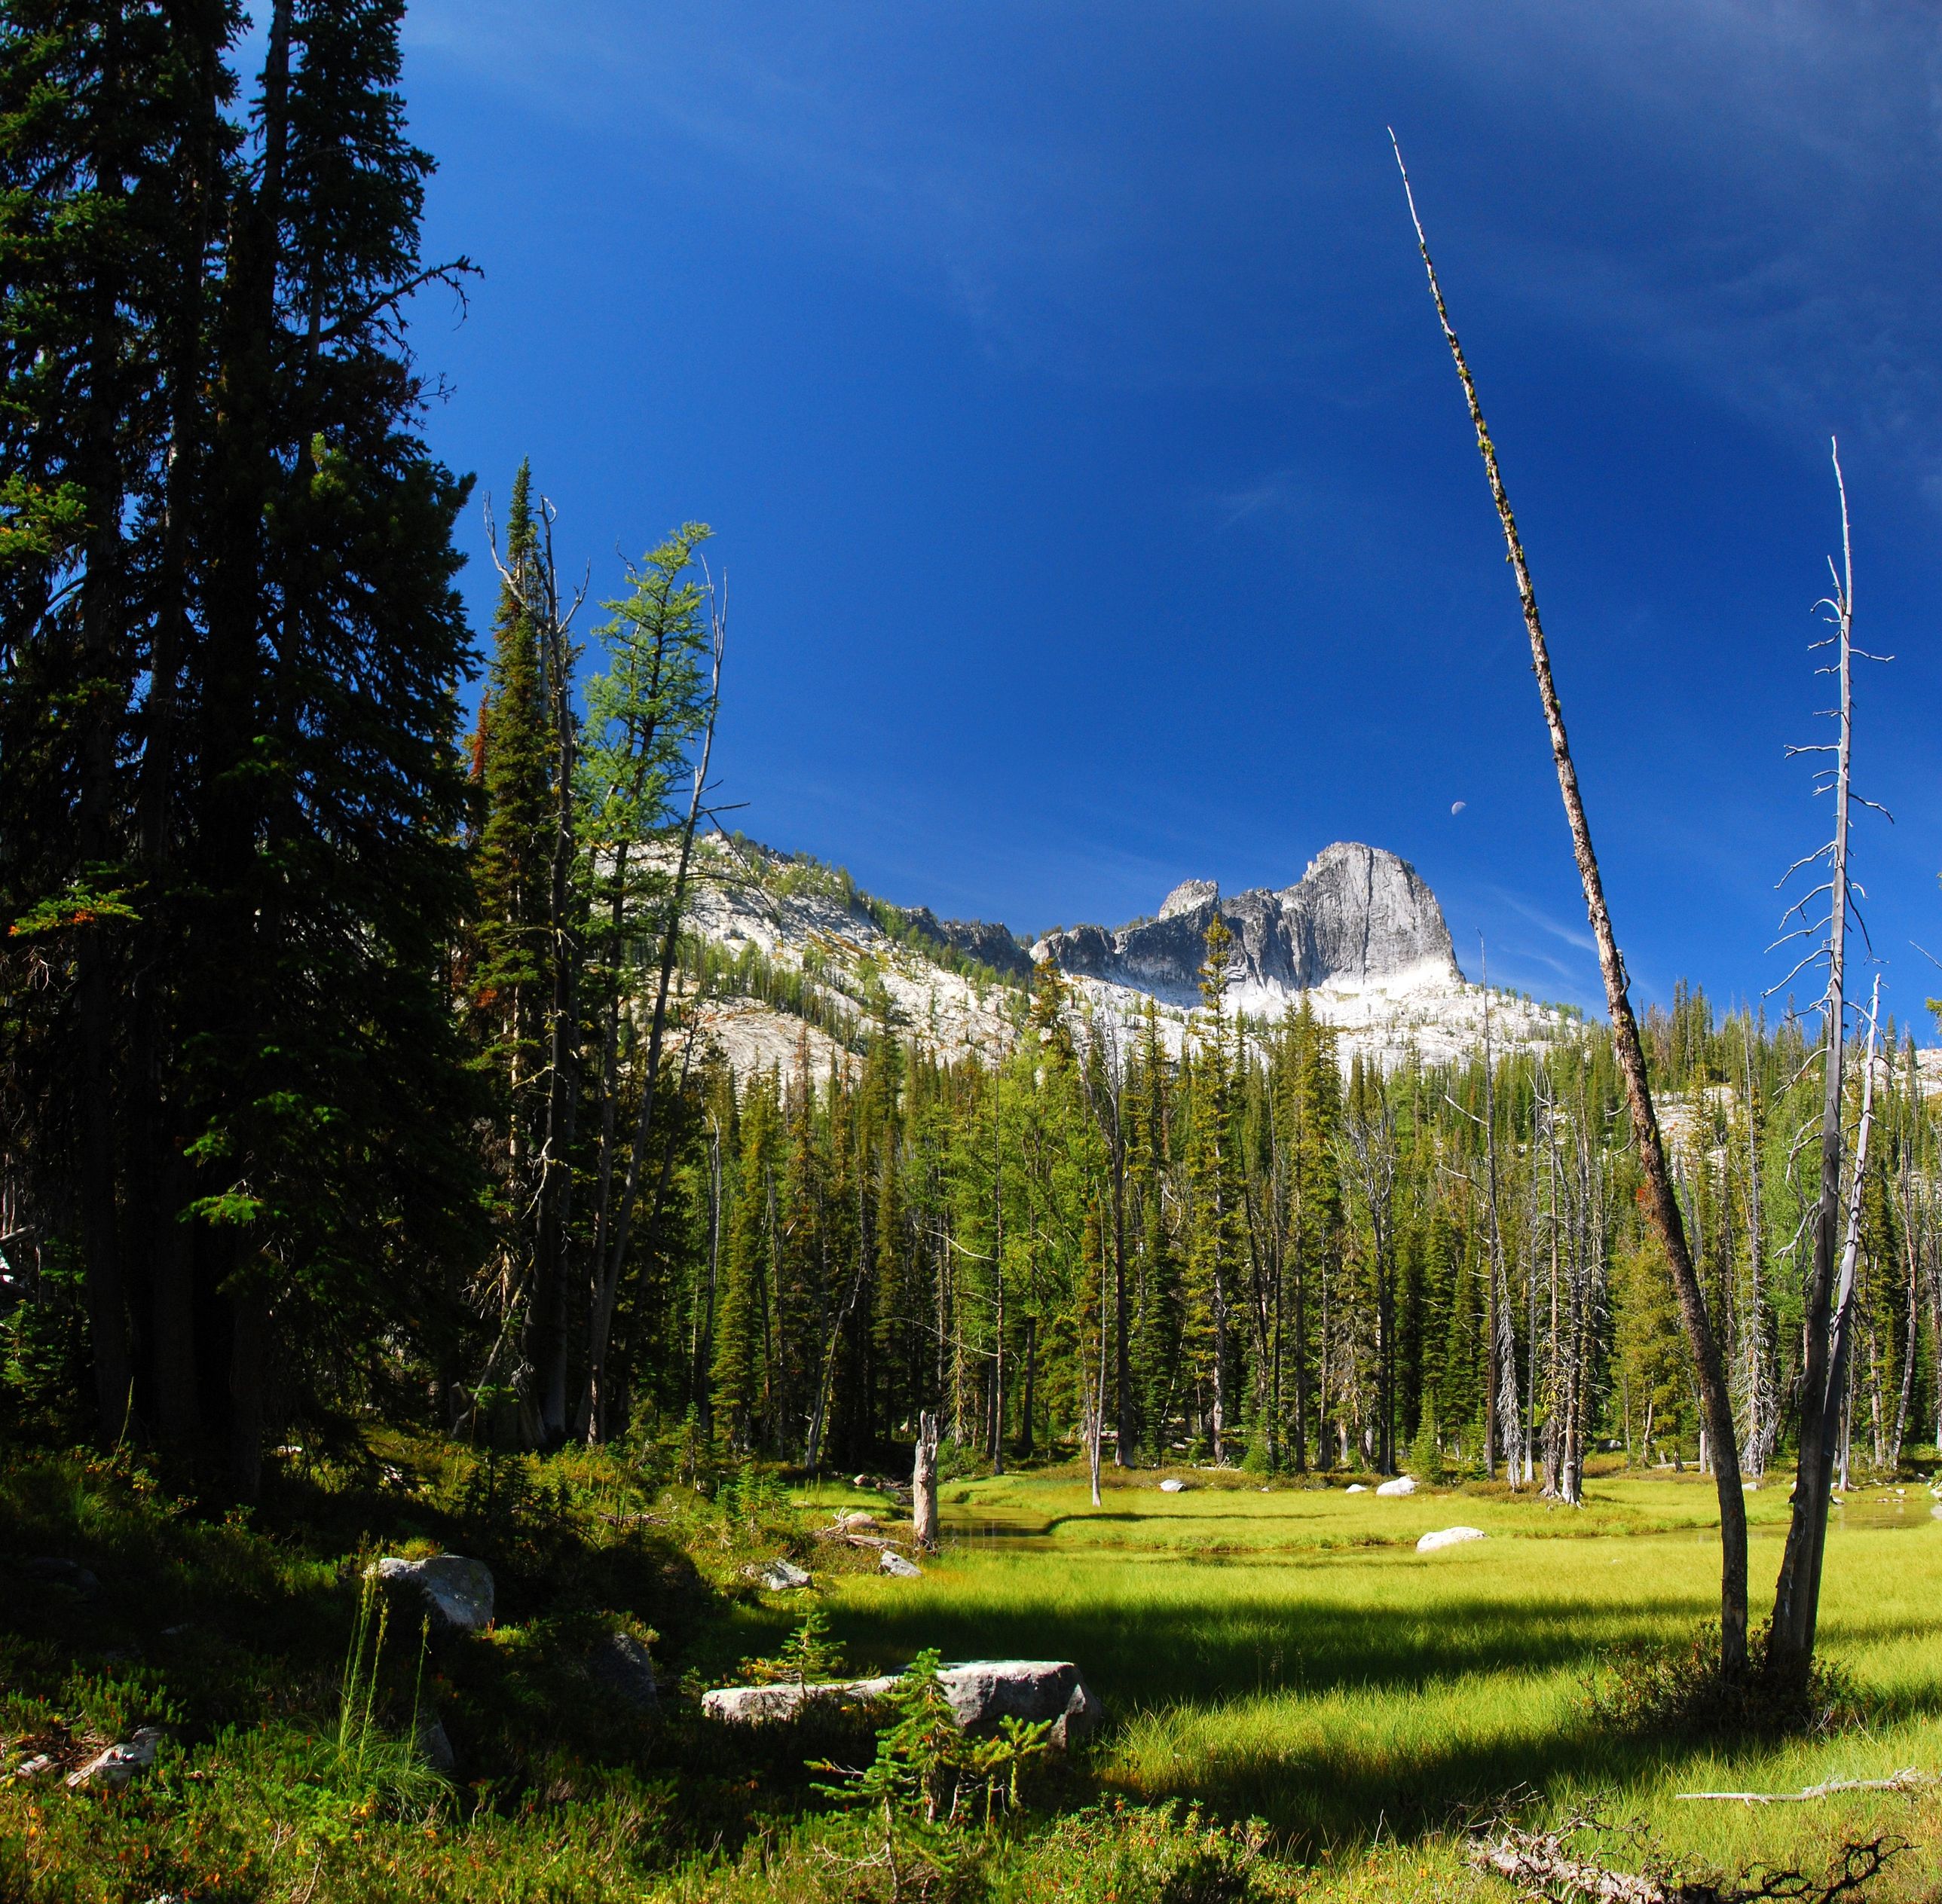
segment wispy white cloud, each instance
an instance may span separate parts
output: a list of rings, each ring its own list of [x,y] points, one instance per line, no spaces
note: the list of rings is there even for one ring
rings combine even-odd
[[[1597,947],[1587,926],[1561,921],[1527,898],[1499,886],[1488,889],[1497,903],[1555,938],[1595,956]]]

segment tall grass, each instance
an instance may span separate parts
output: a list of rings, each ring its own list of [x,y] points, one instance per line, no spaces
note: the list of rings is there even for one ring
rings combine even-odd
[[[1264,1817],[1283,1846],[1307,1857],[1363,1853],[1387,1839],[1430,1844],[1454,1821],[1520,1789],[1554,1813],[1576,1806],[1653,1818],[1672,1846],[1732,1865],[1762,1857],[1812,1860],[1830,1829],[1879,1826],[1917,1836],[1932,1857],[1942,1807],[1897,1797],[1753,1809],[1678,1801],[1683,1789],[1799,1788],[1828,1776],[1879,1776],[1912,1764],[1942,1773],[1942,1535],[1925,1495],[1850,1496],[1851,1524],[1831,1533],[1822,1627],[1824,1648],[1870,1695],[1870,1727],[1823,1740],[1716,1748],[1616,1734],[1594,1717],[1589,1686],[1620,1648],[1677,1639],[1717,1607],[1717,1560],[1708,1486],[1677,1478],[1609,1480],[1582,1514],[1482,1489],[1383,1501],[1340,1491],[1202,1487],[1172,1497],[1138,1483],[1109,1490],[1102,1511],[1089,1511],[1083,1482],[1009,1477],[957,1489],[946,1521],[967,1535],[916,1582],[845,1579],[833,1595],[833,1624],[855,1661],[881,1670],[929,1644],[951,1657],[1017,1655],[1074,1658],[1107,1703],[1110,1724],[1095,1762],[1104,1786],[1131,1799],[1198,1801],[1226,1817]],[[1784,1485],[1752,1495],[1755,1596],[1771,1590],[1786,1510]],[[1484,1528],[1486,1541],[1419,1557],[1419,1534],[1457,1521]]]

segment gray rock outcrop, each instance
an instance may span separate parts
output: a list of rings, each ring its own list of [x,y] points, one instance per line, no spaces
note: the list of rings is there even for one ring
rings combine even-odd
[[[1034,966],[1031,954],[1009,929],[1001,924],[982,920],[939,920],[928,906],[900,908],[907,923],[937,944],[954,950],[1003,975],[1029,979]]]
[[[495,1581],[490,1569],[482,1562],[444,1554],[418,1561],[387,1556],[377,1560],[373,1570],[380,1582],[402,1596],[418,1599],[436,1630],[476,1631],[490,1626],[494,1616]]]
[[[1230,984],[1258,986],[1290,995],[1340,981],[1358,984],[1405,976],[1455,984],[1461,979],[1448,927],[1435,895],[1412,867],[1392,853],[1358,843],[1338,842],[1316,856],[1298,883],[1277,891],[1260,887],[1224,898],[1208,880],[1185,881],[1168,895],[1157,917],[1111,930],[1087,924],[1048,934],[1034,951],[1055,958],[1064,972],[1112,982],[1184,1004],[1198,1003],[1198,972],[1205,955],[1205,935],[1217,908],[1235,938]]]

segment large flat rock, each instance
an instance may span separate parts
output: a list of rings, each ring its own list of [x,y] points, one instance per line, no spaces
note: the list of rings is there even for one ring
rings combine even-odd
[[[1074,1664],[1067,1661],[1010,1660],[964,1662],[942,1667],[937,1676],[957,1725],[968,1732],[996,1732],[1005,1718],[1052,1723],[1051,1740],[1061,1749],[1077,1743],[1097,1729],[1103,1709]],[[814,1705],[873,1704],[885,1700],[899,1683],[898,1675],[865,1679],[715,1688],[703,1694],[703,1715],[726,1723],[763,1724],[793,1720]]]

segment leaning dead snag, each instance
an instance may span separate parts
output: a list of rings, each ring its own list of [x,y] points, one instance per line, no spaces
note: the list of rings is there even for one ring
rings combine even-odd
[[[1450,320],[1393,132],[1392,139],[1437,314],[1466,397],[1516,582],[1558,776],[1607,994],[1616,1053],[1625,1080],[1638,1156],[1646,1183],[1648,1214],[1668,1257],[1700,1388],[1720,1507],[1722,1553],[1721,1667],[1737,1677],[1746,1664],[1747,1536],[1736,1429],[1722,1357],[1689,1249],[1650,1094],[1637,1022],[1628,995],[1628,979],[1612,925],[1525,554],[1469,368]]]

